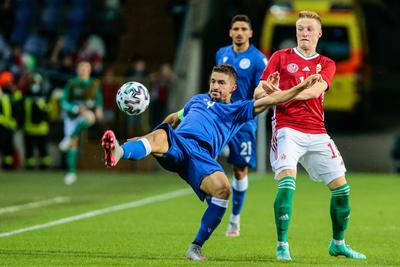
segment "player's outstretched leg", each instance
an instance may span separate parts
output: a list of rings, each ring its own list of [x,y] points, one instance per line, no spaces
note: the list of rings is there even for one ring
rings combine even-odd
[[[124,151],[123,151],[118,142],[116,139],[114,132],[112,130],[108,130],[103,134],[102,141],[102,146],[104,150],[105,156],[105,165],[112,167],[116,165],[119,160],[122,156]]]

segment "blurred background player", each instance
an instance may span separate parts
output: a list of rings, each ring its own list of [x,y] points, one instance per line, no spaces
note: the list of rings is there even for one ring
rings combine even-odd
[[[14,156],[14,135],[17,128],[21,120],[22,108],[22,95],[14,83],[14,76],[10,71],[5,71],[0,73],[0,153],[2,166],[4,169],[9,170],[15,167]]]
[[[45,169],[49,167],[50,163],[50,159],[47,146],[49,133],[48,100],[45,94],[44,81],[42,75],[38,73],[31,73],[29,78],[29,89],[23,100],[24,112],[23,126],[25,149],[25,165],[27,169],[33,169],[38,165],[40,169]],[[35,157],[35,152],[36,148],[38,153],[38,157]]]
[[[228,64],[233,66],[238,74],[237,89],[232,96],[232,101],[253,99],[254,90],[257,86],[261,75],[266,65],[267,61],[266,57],[255,47],[250,42],[253,33],[250,19],[245,15],[240,14],[233,17],[231,21],[231,25],[229,35],[232,40],[232,45],[221,48],[216,54],[216,64]],[[233,164],[232,193],[232,211],[226,233],[227,236],[240,236],[240,214],[248,187],[248,174],[249,168],[256,168],[256,140],[257,120],[253,119],[243,125],[240,130],[231,140],[228,144],[230,153],[229,154],[228,162]]]
[[[59,146],[60,150],[66,152],[67,173],[64,179],[65,184],[69,185],[75,182],[77,178],[76,174],[77,168],[77,161],[78,157],[77,153],[78,147],[78,139],[80,134],[96,122],[102,120],[103,116],[102,106],[103,100],[100,80],[96,79],[90,77],[91,71],[91,64],[85,60],[77,64],[77,77],[69,80],[64,89],[63,97],[61,101],[61,105],[64,112],[64,137]]]
[[[273,73],[278,72],[280,76],[275,81],[275,85],[283,90],[287,90],[299,84],[312,74],[319,73],[323,79],[296,96],[294,100],[284,104],[278,105],[274,108],[273,129],[270,158],[272,168],[275,173],[275,178],[278,182],[278,192],[274,204],[276,226],[278,238],[276,254],[278,260],[291,260],[287,235],[292,212],[292,200],[296,187],[297,164],[300,162],[313,180],[323,182],[327,185],[331,192],[330,213],[331,217],[333,234],[329,249],[330,255],[335,256],[341,255],[355,259],[365,259],[366,256],[353,250],[345,243],[344,236],[350,216],[350,206],[349,201],[350,189],[345,177],[346,169],[342,158],[334,142],[327,133],[324,123],[324,117],[323,102],[325,91],[329,89],[336,69],[334,61],[316,52],[317,42],[322,35],[320,15],[311,11],[301,11],[296,22],[297,47],[284,49],[274,53],[262,75],[261,84]],[[256,94],[264,95],[262,87],[257,87]]]
[[[236,88],[237,74],[231,65],[222,64],[214,67],[211,76],[208,94],[200,94],[193,96],[181,111],[171,114],[152,132],[142,137],[129,139],[126,143],[120,146],[111,129],[105,132],[102,139],[102,145],[105,151],[105,165],[112,167],[116,165],[120,159],[141,160],[151,153],[165,169],[177,173],[190,185],[201,201],[207,200],[208,206],[202,218],[200,228],[194,240],[186,253],[186,257],[192,260],[204,260],[205,258],[202,253],[202,246],[209,238],[221,221],[226,210],[231,190],[228,180],[221,165],[217,162],[216,158],[228,141],[234,135],[244,122],[253,119],[258,114],[264,111],[270,106],[292,99],[296,94],[319,79],[319,75],[311,76],[293,90],[277,92],[256,101],[252,100],[238,101],[231,103],[231,97]]]

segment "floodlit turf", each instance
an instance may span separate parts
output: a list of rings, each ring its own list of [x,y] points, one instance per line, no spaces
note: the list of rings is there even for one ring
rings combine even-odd
[[[237,238],[224,237],[228,215],[204,247],[204,253],[208,258],[207,262],[200,263],[187,261],[183,255],[196,233],[205,205],[192,193],[166,200],[121,210],[53,226],[0,238],[0,266],[201,266],[278,266],[282,265],[303,266],[400,266],[398,248],[400,244],[400,207],[399,202],[400,176],[377,174],[358,174],[348,175],[351,191],[352,214],[346,240],[355,249],[368,255],[366,262],[328,256],[328,247],[330,236],[329,201],[330,193],[322,184],[312,182],[302,174],[298,179],[294,201],[294,211],[289,234],[293,263],[280,263],[275,260],[275,230],[272,207],[277,187],[270,174],[263,176],[253,174],[242,217],[241,236]],[[105,171],[101,172],[80,172],[78,182],[70,187],[64,186],[62,172],[18,172],[0,173],[0,209],[61,196],[70,198],[68,202],[0,214],[0,234],[73,216],[178,190],[188,188],[185,183],[176,176],[168,173],[141,174]]]

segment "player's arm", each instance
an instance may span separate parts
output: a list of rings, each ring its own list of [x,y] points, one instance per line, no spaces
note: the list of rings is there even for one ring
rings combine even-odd
[[[80,110],[79,106],[70,102],[68,98],[71,88],[71,83],[72,82],[68,81],[66,86],[64,87],[63,96],[61,99],[60,103],[62,109],[69,113],[76,114],[78,114]]]
[[[328,85],[323,79],[319,79],[321,80],[315,83],[315,84],[303,91],[298,94],[294,99],[299,100],[306,100],[314,98],[318,98],[323,92],[327,90],[328,86]]]
[[[254,92],[253,98],[256,100],[261,98],[272,93],[276,91],[280,91],[279,86],[279,81],[280,77],[279,72],[276,71],[270,75],[269,75],[267,80],[260,80],[260,81]]]
[[[287,90],[282,91],[273,84],[272,81],[274,79],[271,74],[267,81],[268,86],[269,86],[275,90],[274,92],[263,97],[259,99],[254,101],[254,114],[258,114],[264,111],[268,108],[275,105],[281,104],[288,101],[293,99],[300,93],[306,89],[309,88],[322,79],[319,74],[315,74],[310,76],[301,83]]]
[[[167,123],[171,125],[174,128],[176,128],[179,124],[183,118],[184,112],[184,111],[182,108],[180,111],[173,113],[169,114],[164,120],[163,123]]]
[[[97,89],[96,98],[96,104],[95,113],[97,120],[103,120],[103,96],[101,88],[100,87]]]

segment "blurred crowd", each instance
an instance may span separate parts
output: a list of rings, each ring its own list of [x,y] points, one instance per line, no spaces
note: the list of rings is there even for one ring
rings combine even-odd
[[[103,97],[103,118],[84,138],[98,140],[98,130],[107,128],[120,129],[119,135],[134,136],[143,134],[160,122],[167,112],[167,104],[175,76],[169,63],[164,63],[153,73],[148,72],[146,58],[139,56],[133,58],[127,70],[121,72],[115,65],[116,37],[120,15],[120,0],[91,1],[71,0],[11,0],[0,3],[1,22],[0,27],[0,161],[3,169],[30,168],[30,169],[55,167],[49,152],[49,145],[58,143],[63,138],[63,113],[60,104],[64,89],[69,80],[76,77],[76,67],[79,62],[86,61],[91,64],[91,77],[99,80]],[[115,95],[120,86],[127,81],[137,81],[143,83],[151,93],[150,109],[140,116],[129,117],[119,111],[115,102]],[[16,136],[22,136],[20,144],[16,144]]]

